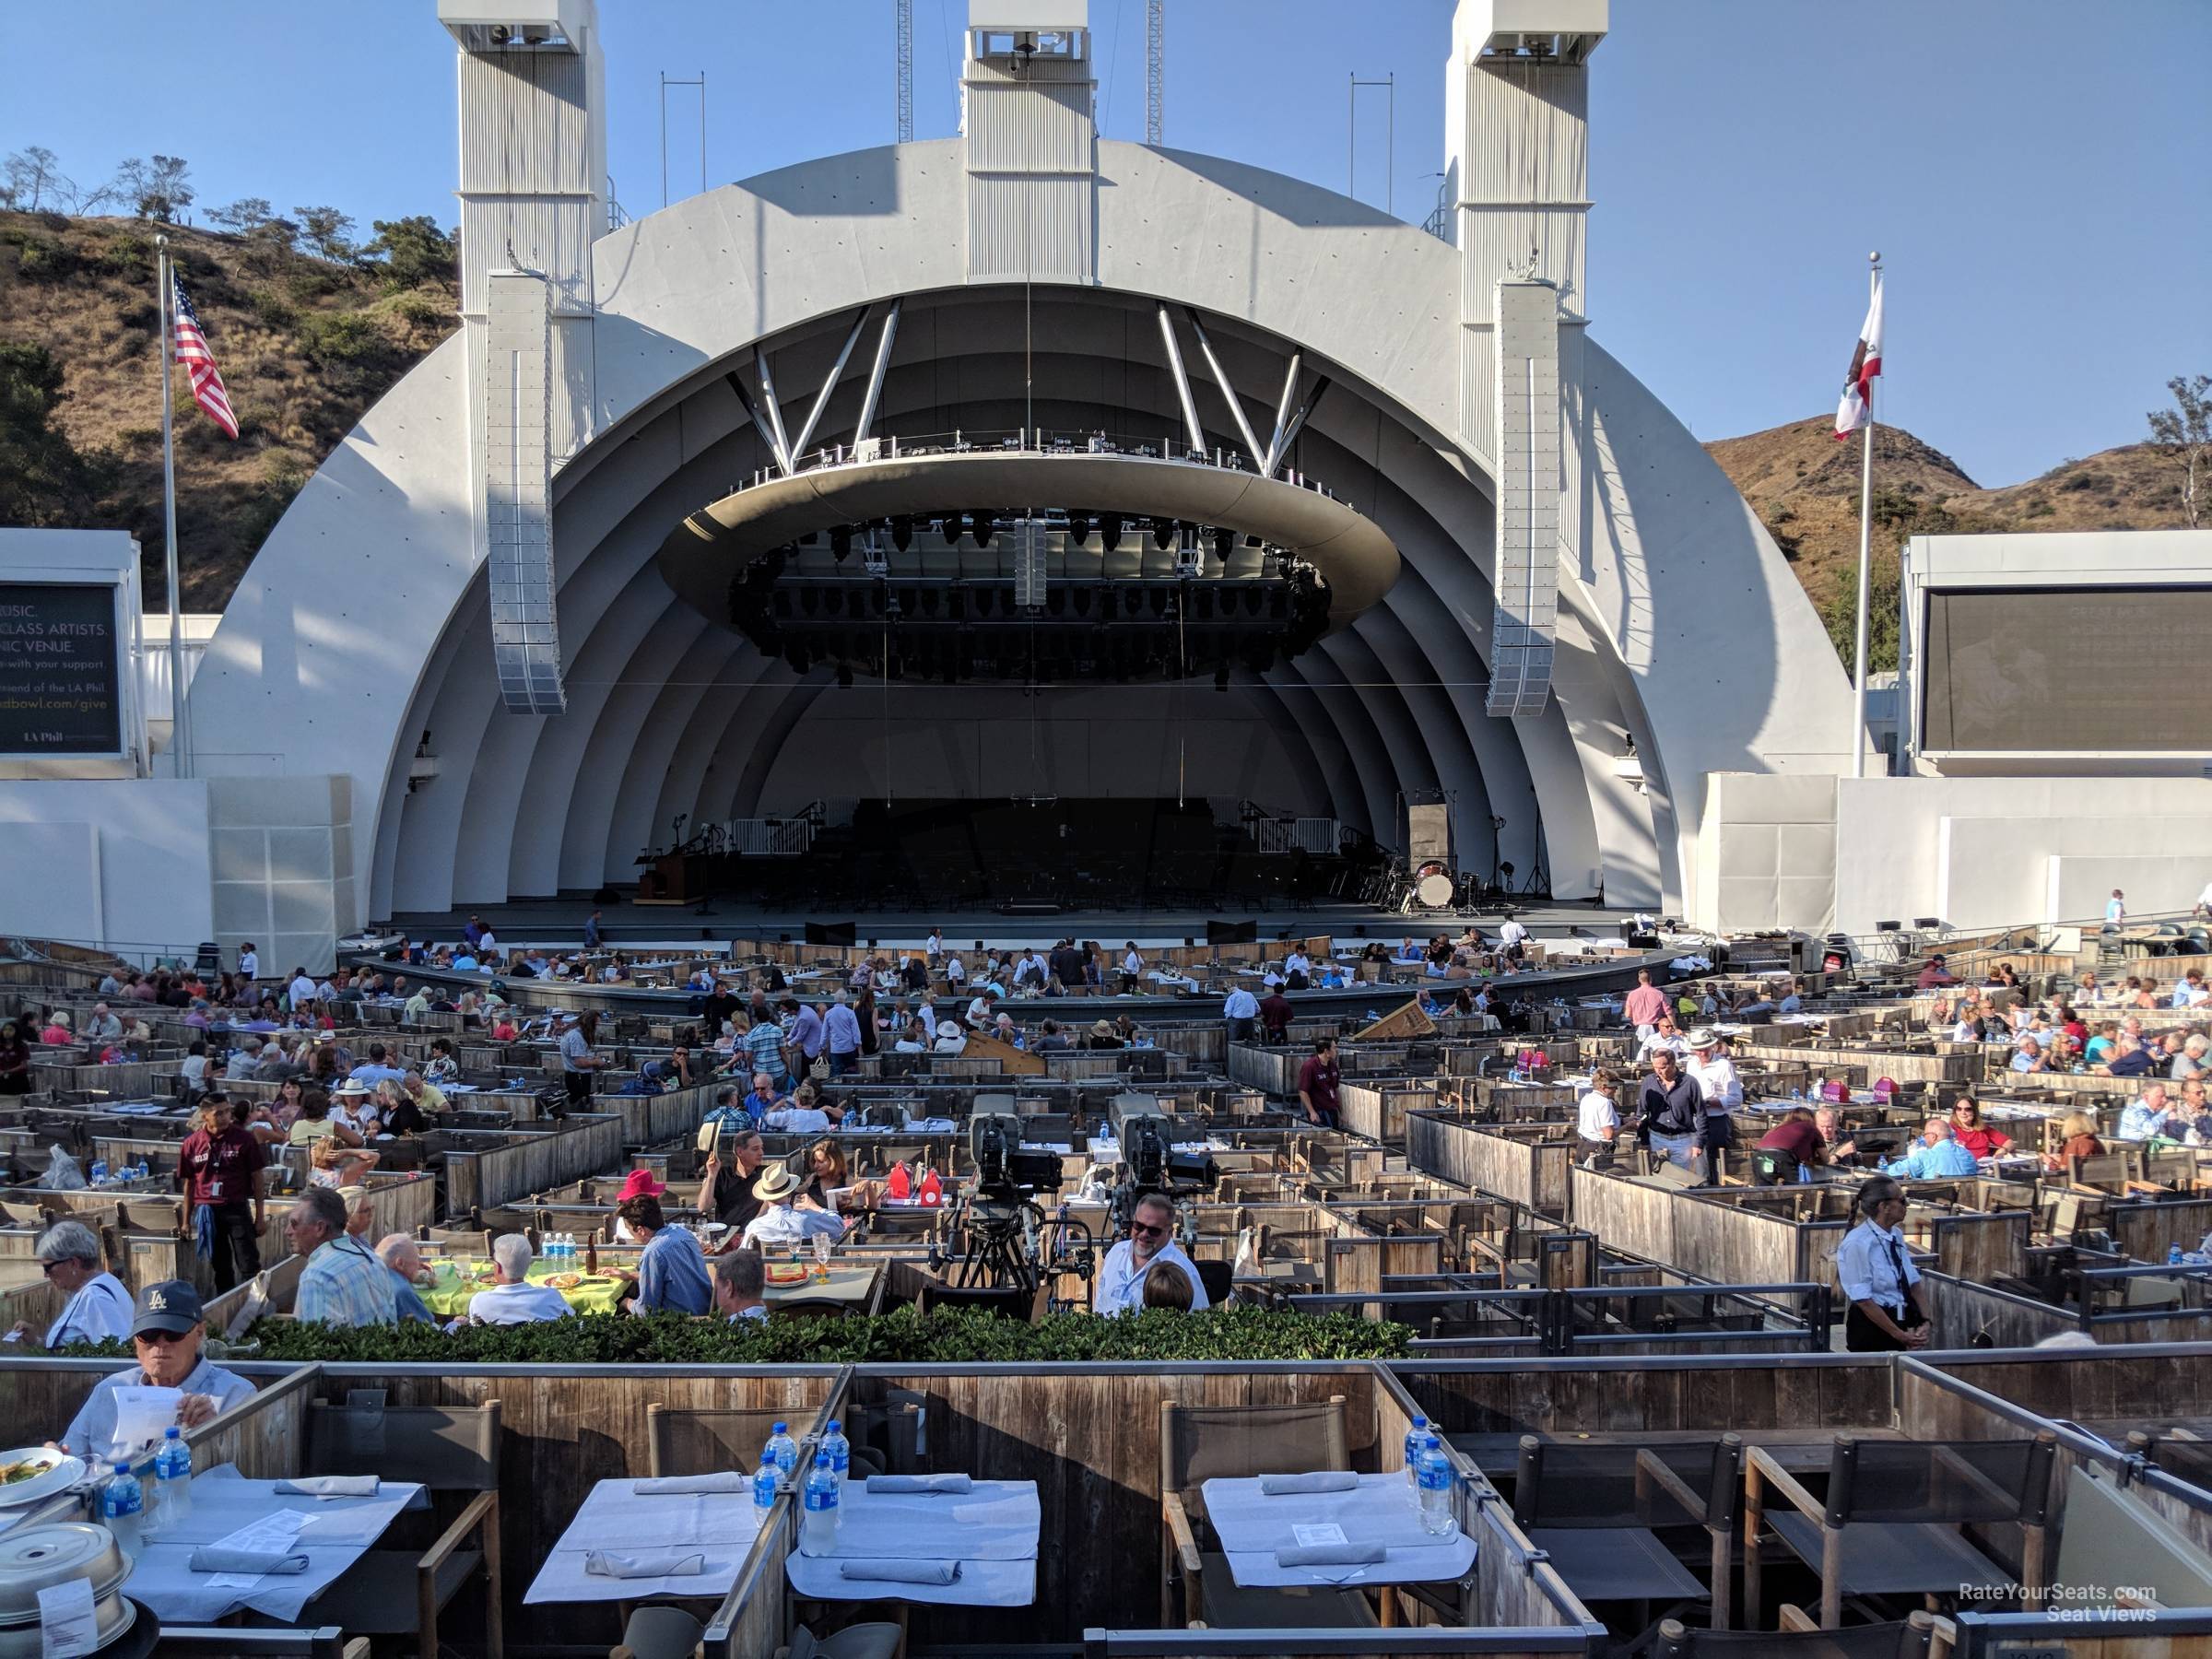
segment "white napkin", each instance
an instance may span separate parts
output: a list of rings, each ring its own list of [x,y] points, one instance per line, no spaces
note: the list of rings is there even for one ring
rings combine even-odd
[[[650,1478],[634,1481],[632,1490],[635,1495],[666,1495],[745,1492],[750,1490],[750,1480],[734,1470],[699,1476]]]
[[[379,1489],[379,1478],[373,1475],[326,1475],[278,1481],[274,1489],[276,1494],[312,1496],[323,1500],[348,1497],[376,1497]]]
[[[630,1554],[594,1550],[586,1553],[585,1569],[587,1574],[619,1579],[637,1579],[699,1575],[704,1571],[704,1552],[667,1551]]]
[[[888,1581],[921,1584],[949,1585],[959,1578],[960,1567],[959,1560],[894,1559],[847,1559],[841,1562],[840,1574],[846,1579]]]
[[[865,1489],[871,1493],[901,1493],[965,1494],[971,1490],[971,1479],[967,1474],[939,1474],[922,1476],[896,1475],[871,1476],[867,1477]]]
[[[1276,1550],[1277,1565],[1287,1568],[1331,1565],[1365,1565],[1383,1562],[1387,1552],[1385,1547],[1379,1544],[1347,1544],[1291,1547]]]
[[[1259,1477],[1260,1491],[1266,1496],[1351,1490],[1357,1487],[1358,1477],[1350,1471],[1265,1475]]]

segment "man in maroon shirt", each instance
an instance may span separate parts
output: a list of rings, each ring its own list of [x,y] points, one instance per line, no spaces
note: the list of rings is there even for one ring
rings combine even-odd
[[[1338,1125],[1338,1096],[1340,1074],[1335,1055],[1335,1039],[1325,1035],[1318,1040],[1314,1055],[1304,1062],[1298,1079],[1298,1095],[1311,1123],[1332,1130]]]
[[[1293,1017],[1294,1008],[1279,984],[1270,982],[1267,994],[1258,1002],[1258,1016],[1268,1042],[1279,1044],[1286,1041],[1288,1026]],[[1277,977],[1271,974],[1267,977],[1272,982]]]
[[[252,1104],[241,1100],[234,1109],[218,1090],[203,1101],[201,1122],[180,1147],[179,1178],[192,1209],[194,1232],[202,1253],[209,1255],[218,1294],[259,1272],[258,1233],[266,1217],[260,1176],[268,1160],[262,1144],[246,1125]]]
[[[1805,1179],[1801,1171],[1824,1164],[1828,1158],[1827,1143],[1810,1109],[1794,1106],[1757,1144],[1756,1150],[1784,1155],[1778,1159],[1780,1179],[1790,1182]]]

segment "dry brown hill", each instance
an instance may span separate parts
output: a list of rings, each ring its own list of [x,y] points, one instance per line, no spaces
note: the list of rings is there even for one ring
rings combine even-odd
[[[1990,490],[1980,488],[1949,458],[1900,428],[1877,426],[1874,462],[1875,554],[1870,656],[1876,668],[1894,667],[1897,552],[1904,538],[1919,534],[2159,528],[2183,524],[2179,472],[2147,444],[2134,444],[2065,462],[2034,480]],[[1823,416],[1705,446],[1773,534],[1848,661],[1851,646],[1859,527],[1861,444],[1835,441],[1831,416]]]
[[[117,219],[0,212],[0,347],[43,347],[59,370],[60,394],[44,422],[67,441],[45,452],[34,486],[0,489],[0,522],[129,528],[142,542],[148,606],[163,605],[159,345],[154,235],[164,229],[220,369],[241,430],[231,441],[191,403],[178,375],[175,459],[184,609],[218,610],[228,600],[255,549],[315,467],[377,397],[457,324],[455,290],[447,279],[397,287],[391,268],[325,261],[262,239]],[[39,448],[21,381],[37,371],[18,350],[0,404],[0,467],[26,442]]]

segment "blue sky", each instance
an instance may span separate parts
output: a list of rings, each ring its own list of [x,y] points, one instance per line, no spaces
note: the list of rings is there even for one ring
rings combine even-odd
[[[2212,56],[2212,5],[2204,0],[1613,0],[1613,32],[1594,58],[1590,305],[1595,333],[1705,438],[1737,434],[1831,407],[1863,311],[1865,253],[1879,246],[1889,268],[1888,373],[1880,412],[1952,455],[1982,484],[2013,483],[2074,456],[2138,438],[2171,374],[2212,371],[2212,108],[2202,76]],[[79,180],[104,177],[124,156],[159,150],[188,158],[206,205],[245,195],[340,206],[362,221],[425,211],[453,220],[453,53],[429,0],[300,5],[298,0],[13,0],[0,8],[0,152],[42,142]],[[600,0],[608,65],[611,173],[633,216],[661,206],[660,76],[707,76],[707,175],[715,183],[893,136],[890,0]],[[1345,187],[1347,76],[1395,76],[1394,209],[1418,223],[1434,200],[1449,0],[1168,0],[1167,141]],[[1090,0],[1106,135],[1143,137],[1144,0]],[[916,124],[922,136],[951,133],[964,0],[915,0]],[[1380,206],[1386,188],[1383,94],[1360,94],[1358,194]],[[697,92],[669,93],[671,193],[699,187]]]

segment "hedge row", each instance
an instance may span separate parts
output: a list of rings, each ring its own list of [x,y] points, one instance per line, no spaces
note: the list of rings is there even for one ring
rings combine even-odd
[[[229,1359],[290,1361],[553,1364],[776,1364],[1168,1361],[1394,1359],[1407,1356],[1413,1333],[1404,1324],[1370,1321],[1349,1313],[1306,1314],[1236,1306],[1197,1313],[1156,1309],[1114,1318],[1061,1312],[1030,1325],[973,1310],[941,1310],[924,1316],[910,1306],[864,1318],[727,1322],[665,1315],[590,1314],[527,1324],[468,1326],[453,1335],[418,1322],[393,1327],[344,1328],[265,1319],[229,1350]],[[122,1346],[69,1345],[71,1354],[121,1353]]]

